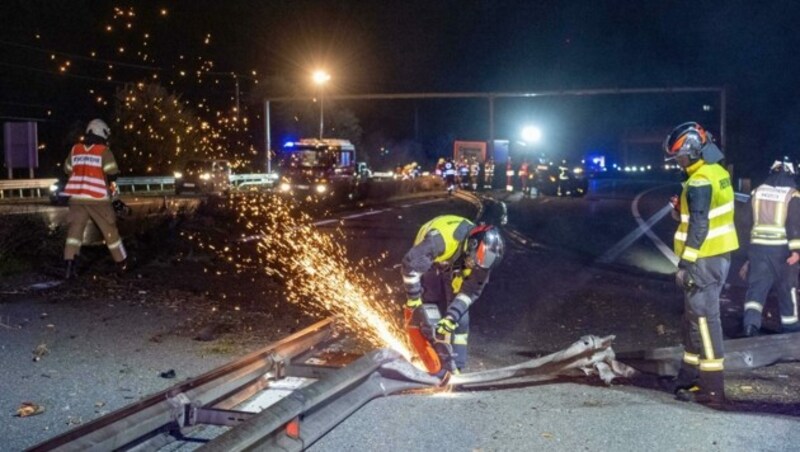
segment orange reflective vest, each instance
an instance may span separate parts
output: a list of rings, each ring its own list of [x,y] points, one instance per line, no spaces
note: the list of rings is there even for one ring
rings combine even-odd
[[[107,149],[106,145],[96,144],[87,146],[83,144],[74,145],[66,162],[66,170],[70,175],[63,192],[75,198],[92,199],[109,199],[108,189],[106,179],[106,173],[114,174],[118,172],[116,163],[113,158],[107,159],[103,156]]]

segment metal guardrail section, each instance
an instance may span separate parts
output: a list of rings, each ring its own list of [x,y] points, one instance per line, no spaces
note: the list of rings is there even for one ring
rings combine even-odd
[[[96,450],[100,451],[115,450],[135,445],[159,432],[179,429],[187,425],[190,408],[211,405],[253,385],[270,372],[278,372],[285,366],[287,361],[303,353],[330,338],[333,330],[333,319],[326,319],[240,359],[113,412],[28,449],[30,451],[73,451]]]
[[[130,192],[136,192],[138,187],[144,186],[144,191],[148,192],[153,191],[151,188],[157,186],[159,191],[166,191],[174,188],[175,180],[174,176],[150,176],[146,177],[120,177],[115,181],[122,191],[124,187],[130,188]]]
[[[59,181],[55,178],[45,178],[43,179],[32,179],[4,180],[0,181],[0,199],[4,199],[9,195],[9,197],[15,197],[24,198],[26,190],[30,192],[30,197],[42,197],[42,189],[47,190],[46,194],[49,194],[49,187]]]

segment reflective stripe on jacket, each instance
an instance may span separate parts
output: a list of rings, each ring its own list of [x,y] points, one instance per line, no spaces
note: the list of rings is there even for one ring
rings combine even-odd
[[[752,204],[754,225],[751,231],[751,243],[762,245],[776,245],[780,246],[788,244],[786,225],[790,200],[800,195],[796,189],[791,187],[779,187],[763,184],[752,193]]]
[[[692,262],[699,258],[723,254],[738,249],[738,241],[734,221],[734,192],[732,188],[729,173],[719,164],[703,164],[696,168],[688,168],[689,178],[684,184],[680,204],[681,222],[674,236],[674,252],[679,258]],[[711,201],[708,212],[708,232],[699,249],[692,248],[686,246],[690,222],[689,204],[687,194],[690,188],[711,186]]]
[[[74,198],[93,199],[109,199],[106,174],[115,174],[119,171],[113,157],[107,157],[107,147],[101,144],[95,144],[87,146],[83,144],[75,144],[72,149],[65,163],[65,169],[70,175],[63,192]]]
[[[420,244],[429,233],[439,234],[443,239],[445,246],[444,252],[434,258],[434,262],[439,263],[449,261],[460,254],[459,246],[466,237],[465,230],[467,233],[475,226],[472,222],[462,217],[454,215],[444,215],[435,218],[424,224],[420,229],[414,241],[414,245]]]

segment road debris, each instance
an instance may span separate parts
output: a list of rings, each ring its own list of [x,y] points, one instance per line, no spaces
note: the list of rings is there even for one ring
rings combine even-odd
[[[32,402],[22,402],[20,406],[16,412],[16,416],[21,417],[27,417],[37,415],[42,413],[46,410],[43,406]]]
[[[33,351],[33,361],[36,362],[40,361],[42,357],[43,357],[49,354],[49,349],[48,349],[46,344],[44,343],[40,343]]]

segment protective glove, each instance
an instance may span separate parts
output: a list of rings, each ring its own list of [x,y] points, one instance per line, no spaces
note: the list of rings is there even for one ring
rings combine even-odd
[[[437,335],[445,337],[449,335],[453,334],[458,325],[453,318],[449,316],[446,316],[438,321],[436,331]]]
[[[678,267],[678,270],[675,275],[675,281],[677,286],[682,289],[687,290],[693,289],[696,285],[696,283],[691,275],[690,269],[694,266],[694,264],[684,260],[680,260]]]
[[[739,276],[743,281],[747,281],[748,277],[749,269],[749,260],[743,264],[738,273]]]
[[[411,321],[413,317],[414,310],[422,306],[422,301],[419,297],[415,299],[409,299],[407,300],[403,310],[404,316],[405,325],[408,326]]]

